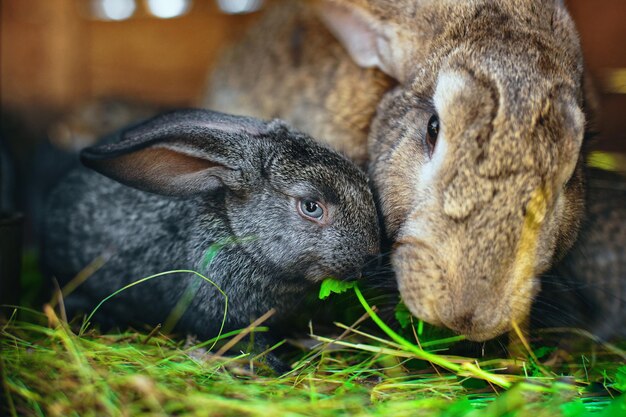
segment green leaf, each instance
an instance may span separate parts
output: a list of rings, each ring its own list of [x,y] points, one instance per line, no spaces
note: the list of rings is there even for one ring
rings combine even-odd
[[[615,381],[612,387],[622,392],[626,393],[626,366],[622,366],[618,368],[618,369],[615,376]]]
[[[578,417],[585,416],[589,414],[587,409],[584,404],[580,399],[575,399],[574,401],[568,402],[563,404],[559,407],[564,417]]]
[[[535,356],[539,359],[545,357],[553,352],[558,348],[554,347],[547,347],[543,346],[545,347],[540,347],[534,350],[534,352]]]
[[[331,293],[339,294],[344,292],[355,287],[356,283],[354,280],[349,282],[337,280],[333,278],[328,278],[323,281],[318,295],[319,299],[323,300],[329,297]]]
[[[411,319],[412,315],[404,303],[401,301],[396,305],[395,312],[395,317],[398,322],[403,329],[406,329],[411,323]]]
[[[611,401],[608,407],[607,407],[596,415],[599,417],[615,417],[622,416],[626,415],[626,398],[623,394],[622,396],[618,397]]]

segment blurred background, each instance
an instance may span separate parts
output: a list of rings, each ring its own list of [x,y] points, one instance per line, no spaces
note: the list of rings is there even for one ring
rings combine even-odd
[[[61,174],[74,162],[77,149],[94,142],[98,136],[163,109],[195,105],[202,94],[207,76],[221,49],[236,41],[272,0],[0,0],[0,148],[0,212],[27,212],[23,229],[27,248],[35,248],[37,221],[42,215],[43,196]],[[623,167],[626,153],[626,0],[565,0],[580,32],[588,69],[599,94],[601,109],[600,134],[593,148],[601,152],[595,162],[610,168]],[[27,250],[24,267],[25,273],[36,270],[34,250]],[[0,242],[7,239],[8,233],[20,233],[0,221]],[[15,290],[0,289],[1,295]]]
[[[75,160],[77,150],[92,143],[100,136],[136,120],[148,117],[158,111],[173,107],[192,106],[201,95],[209,69],[223,47],[235,41],[255,19],[266,2],[258,0],[0,0],[0,95],[3,148],[2,181],[0,196],[0,209],[6,211],[17,209],[27,213],[25,225],[27,244],[33,244],[45,192]]]
[[[267,1],[257,0],[1,0],[0,83],[2,112],[26,123],[31,130],[45,133],[49,123],[61,114],[95,99],[113,98],[164,106],[191,105],[202,91],[207,73],[222,48],[235,41],[259,14],[257,10],[267,6]],[[626,102],[626,2],[622,0],[566,0],[580,31],[588,66],[602,95],[605,116],[603,128],[606,139],[601,146],[607,150],[625,151],[626,123],[624,112]]]

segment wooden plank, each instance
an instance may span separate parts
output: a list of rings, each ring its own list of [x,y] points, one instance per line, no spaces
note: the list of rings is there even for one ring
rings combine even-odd
[[[90,48],[93,94],[97,96],[121,96],[164,104],[179,105],[191,105],[204,87],[209,69],[223,47],[236,39],[254,19],[255,15],[245,16],[227,16],[219,13],[211,3],[199,3],[190,14],[179,18],[163,20],[147,16],[120,22],[100,22],[96,21],[91,23],[92,43]]]
[[[608,151],[626,152],[626,98],[626,94],[620,94],[614,83],[616,76],[616,72],[623,71],[626,67],[626,0],[604,0],[600,1],[578,0],[568,0],[567,4],[579,30],[587,67],[593,77],[595,85],[600,91],[601,114],[600,121],[601,135],[597,139],[595,148]]]
[[[0,27],[0,66],[1,76],[0,83],[2,104],[23,107],[28,106],[65,108],[88,93],[88,76],[85,72],[84,51],[84,42],[88,37],[88,33],[77,13],[75,0],[31,0],[27,1],[15,0],[3,0],[1,4],[2,21]]]

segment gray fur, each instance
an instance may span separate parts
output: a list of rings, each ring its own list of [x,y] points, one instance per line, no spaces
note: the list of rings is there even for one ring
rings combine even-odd
[[[535,307],[537,314],[533,315],[538,326],[576,327],[585,329],[604,340],[623,339],[626,335],[626,243],[626,182],[624,176],[592,168],[588,173],[587,210],[579,238],[572,249],[560,263],[542,278],[542,291],[537,299]]]
[[[85,168],[74,170],[51,194],[45,226],[44,261],[50,273],[64,284],[100,255],[110,254],[107,263],[84,283],[67,301],[74,310],[89,311],[98,302],[119,288],[143,277],[168,270],[195,269],[216,282],[229,297],[227,328],[244,327],[271,308],[276,308],[278,320],[293,315],[306,296],[315,293],[316,284],[328,276],[343,278],[355,277],[367,260],[379,251],[379,232],[374,203],[364,174],[346,159],[279,121],[268,122],[198,110],[186,110],[163,115],[120,133],[121,138],[83,151],[83,162],[117,181]],[[105,304],[100,319],[112,318],[115,323],[159,323],[165,319],[195,277],[178,274],[159,278],[129,289]],[[215,334],[222,320],[224,297],[208,283],[202,281],[178,328],[205,337]],[[185,171],[181,178],[151,176],[155,166],[163,163],[162,158],[147,165],[130,165],[143,150],[158,149],[193,157],[193,161],[207,161],[208,168],[190,173]],[[330,223],[322,226],[298,215],[295,197],[310,198],[323,202],[328,208]],[[234,239],[223,247],[207,267],[204,258],[212,245]],[[147,192],[125,185],[121,182],[152,192]]]

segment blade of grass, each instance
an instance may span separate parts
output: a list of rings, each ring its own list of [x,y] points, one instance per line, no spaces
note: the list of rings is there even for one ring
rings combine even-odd
[[[496,375],[487,372],[480,369],[471,363],[464,363],[460,366],[441,357],[423,350],[413,344],[398,334],[385,324],[372,309],[367,302],[356,284],[354,290],[360,303],[369,314],[372,319],[387,335],[404,348],[412,353],[418,358],[435,364],[458,374],[463,370],[468,371],[477,377],[491,382],[503,388],[509,388],[512,384],[505,379]]]
[[[96,258],[89,264],[84,268],[71,280],[61,289],[62,294],[63,298],[69,296],[73,291],[90,277],[102,267],[108,260],[113,254],[108,252],[101,255]],[[56,307],[57,298],[55,296],[50,303],[53,308]]]
[[[223,316],[218,334],[218,338],[222,333],[227,319],[228,303],[228,295],[214,282],[212,280],[197,272],[192,270],[174,270],[172,271],[167,271],[159,273],[140,279],[119,289],[103,299],[86,318],[80,329],[79,335],[83,335],[90,321],[93,316],[105,302],[126,290],[149,280],[168,275],[186,273],[195,275],[199,277],[212,285],[221,293],[225,300],[225,304]],[[212,349],[217,342],[217,338],[213,345],[208,350]]]
[[[248,334],[255,328],[267,320],[273,315],[275,314],[276,310],[272,308],[260,317],[254,321],[246,328],[218,350],[216,353],[216,356],[222,356],[232,347]]]
[[[534,362],[536,367],[546,376],[554,376],[546,370],[541,364],[535,354],[523,333],[516,321],[512,321],[512,326],[514,331],[524,347]]]

